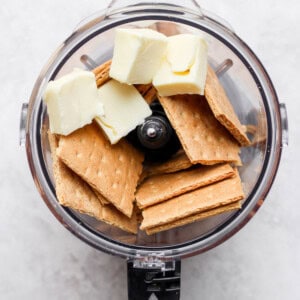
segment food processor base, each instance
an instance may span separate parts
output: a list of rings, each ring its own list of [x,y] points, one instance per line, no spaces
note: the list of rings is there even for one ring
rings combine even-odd
[[[180,283],[181,261],[171,261],[166,270],[162,269],[161,266],[156,265],[154,261],[153,267],[149,267],[149,265],[145,268],[138,266],[136,266],[134,261],[129,260],[127,263],[128,291],[128,300],[157,300],[155,299],[163,300],[180,300]]]

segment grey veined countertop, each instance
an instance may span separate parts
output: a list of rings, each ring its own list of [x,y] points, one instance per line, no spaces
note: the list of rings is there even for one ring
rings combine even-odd
[[[99,252],[80,241],[69,232],[55,219],[39,196],[29,170],[24,149],[18,147],[20,105],[28,100],[34,83],[42,67],[59,44],[69,35],[80,20],[107,5],[109,1],[89,0],[52,0],[38,1],[2,0],[0,11],[0,31],[1,35],[0,56],[0,75],[1,105],[0,130],[1,134],[0,177],[1,200],[0,205],[0,299],[126,299],[126,264],[122,259]],[[262,299],[266,300],[287,299],[300,299],[299,271],[300,267],[300,181],[299,177],[300,161],[300,98],[299,94],[300,50],[300,2],[296,0],[283,1],[275,0],[236,1],[200,0],[203,7],[227,20],[240,36],[256,53],[268,71],[277,90],[280,101],[286,103],[288,109],[290,144],[288,148],[284,148],[280,167],[272,189],[262,207],[249,224],[225,243],[206,253],[182,261],[182,299],[224,299]]]

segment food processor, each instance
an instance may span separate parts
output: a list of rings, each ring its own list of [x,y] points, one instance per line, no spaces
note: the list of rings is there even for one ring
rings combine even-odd
[[[126,258],[128,267],[128,299],[180,299],[180,271],[181,259],[202,253],[222,243],[234,234],[248,222],[263,203],[272,184],[277,171],[283,145],[288,144],[288,132],[287,117],[285,105],[279,102],[273,85],[264,67],[249,47],[235,34],[231,28],[218,18],[203,10],[195,0],[177,1],[116,1],[111,2],[106,10],[99,12],[84,20],[56,51],[41,72],[34,87],[29,102],[22,105],[20,132],[20,143],[26,147],[28,162],[36,185],[43,199],[56,218],[69,230],[84,242],[104,252]],[[129,234],[86,215],[60,205],[56,199],[52,168],[52,163],[47,133],[49,122],[43,96],[47,83],[68,73],[77,67],[91,70],[111,58],[113,53],[115,30],[120,27],[131,28],[150,28],[168,35],[183,33],[201,34],[208,41],[208,62],[214,69],[251,141],[251,147],[242,148],[241,154],[242,164],[239,168],[245,194],[241,210],[228,212],[187,225],[151,235],[139,231],[137,235]]]

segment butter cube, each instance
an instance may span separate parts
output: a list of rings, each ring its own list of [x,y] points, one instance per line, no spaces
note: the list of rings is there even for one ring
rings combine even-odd
[[[196,55],[196,51],[198,47],[199,41],[199,37],[191,34],[183,34],[179,35],[171,36],[168,38],[167,55],[167,59],[170,64],[172,72],[182,72],[189,71],[195,62]]]
[[[132,84],[147,84],[152,82],[153,77],[159,68],[166,51],[167,45],[167,37],[160,33],[150,29],[117,29],[116,31],[114,51],[110,71],[110,77],[115,79],[123,83]]]
[[[116,143],[139,125],[143,123],[145,119],[152,114],[152,112],[149,106],[134,86],[124,84],[112,79],[103,85],[98,90],[99,100],[103,105],[105,114],[95,119],[102,128],[105,133],[112,144]]]
[[[168,38],[169,41],[166,58],[162,63],[160,68],[153,79],[153,84],[161,96],[169,96],[179,94],[198,94],[203,95],[205,86],[207,70],[207,44],[205,40],[199,36],[193,35],[182,34],[180,35],[176,35]]]
[[[55,81],[50,81],[47,86],[44,95],[44,100],[46,103],[49,117],[50,129],[51,132],[56,134],[67,135],[76,130],[92,122],[95,117],[103,115],[104,112],[102,103],[98,99],[98,92],[94,74],[91,72],[77,69]]]

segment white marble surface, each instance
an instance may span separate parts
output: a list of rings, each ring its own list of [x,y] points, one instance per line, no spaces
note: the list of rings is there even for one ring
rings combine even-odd
[[[110,1],[88,0],[50,0],[38,1],[2,0],[0,11],[0,31],[1,35],[0,56],[1,65],[0,76],[1,106],[0,129],[1,134],[0,181],[1,198],[0,207],[0,299],[126,299],[126,287],[125,264],[123,260],[99,252],[81,242],[61,226],[48,210],[35,188],[27,163],[24,149],[18,147],[19,119],[21,104],[27,101],[36,78],[40,70],[53,51],[70,33],[79,20],[104,7]],[[260,58],[274,81],[280,100],[286,103],[288,108],[290,129],[290,146],[284,149],[280,169],[268,199],[252,221],[235,236],[222,245],[204,254],[182,261],[182,299],[231,299],[300,299],[299,271],[300,267],[300,208],[299,199],[300,137],[299,126],[300,105],[299,96],[300,44],[300,2],[296,0],[283,1],[279,0],[226,1],[210,0],[200,0],[203,7],[223,17],[250,46]]]

